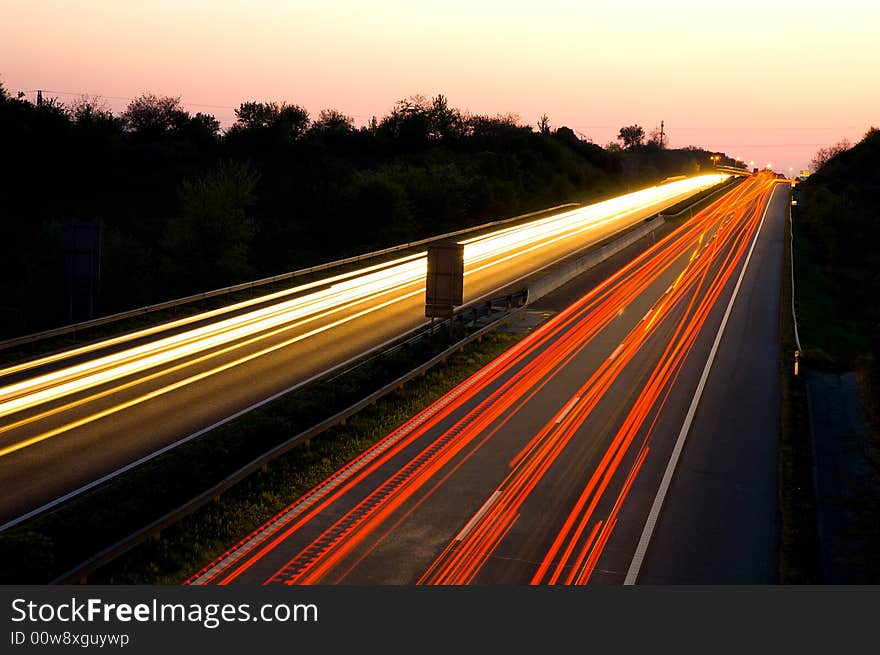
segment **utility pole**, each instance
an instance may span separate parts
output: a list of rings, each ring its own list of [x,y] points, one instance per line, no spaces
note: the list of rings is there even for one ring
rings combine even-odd
[[[665,121],[661,120],[660,142],[659,144],[661,149],[663,148],[664,136],[664,122]]]

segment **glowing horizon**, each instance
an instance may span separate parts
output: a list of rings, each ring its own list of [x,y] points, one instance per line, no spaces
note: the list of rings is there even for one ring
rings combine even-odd
[[[873,32],[880,16],[879,7],[852,0],[835,3],[833,13],[816,1],[770,4],[748,0],[728,5],[710,5],[689,0],[667,2],[591,3],[450,0],[439,9],[393,0],[378,0],[368,4],[337,0],[321,3],[225,0],[156,1],[146,4],[109,0],[22,2],[0,0],[0,79],[10,92],[25,91],[32,100],[36,88],[67,102],[82,94],[101,95],[116,113],[141,92],[180,96],[188,110],[212,113],[228,127],[239,103],[249,100],[281,100],[302,105],[314,116],[323,108],[335,108],[353,117],[358,126],[387,113],[396,101],[407,96],[446,94],[452,106],[478,114],[514,113],[531,126],[546,112],[554,128],[565,125],[602,146],[615,139],[619,127],[637,122],[648,132],[664,121],[670,147],[699,146],[787,173],[805,168],[817,149],[846,138],[855,143],[879,118],[871,112],[880,105],[880,87],[869,82],[880,65],[880,52]]]

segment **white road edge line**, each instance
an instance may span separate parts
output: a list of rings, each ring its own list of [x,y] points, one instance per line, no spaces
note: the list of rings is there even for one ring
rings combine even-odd
[[[214,429],[260,407],[317,379],[335,372],[359,359],[373,354],[399,340],[407,337],[428,325],[430,321],[425,321],[416,326],[390,338],[386,341],[368,350],[311,377],[295,384],[247,407],[219,420],[212,424],[142,457],[124,466],[12,519],[0,525],[0,532],[9,529],[111,480],[122,474]],[[529,273],[507,282],[468,301],[467,305],[474,305],[498,292],[584,251],[597,245],[597,240],[581,248],[565,255]],[[638,223],[638,221],[629,224],[604,237],[599,241],[606,241]]]
[[[392,344],[399,339],[405,338],[428,324],[427,321],[399,335],[395,336],[363,353],[350,358],[291,386],[215,422],[140,458],[120,468],[69,492],[0,525],[0,533],[57,506],[113,479],[126,472],[237,418],[300,388],[322,377],[333,373]]]
[[[454,541],[459,542],[463,540],[469,533],[482,516],[497,499],[501,492],[500,490],[496,490],[458,534]]]
[[[124,466],[12,519],[0,525],[0,532],[5,531],[111,480],[134,468],[202,435],[207,432],[233,420],[301,387],[321,377],[333,373],[357,360],[375,353],[396,341],[407,337],[428,325],[430,321],[425,321],[368,350],[313,376],[308,379],[293,385],[247,407],[219,420],[212,424],[142,457]],[[597,240],[589,244],[514,280],[507,282],[468,301],[467,305],[473,305],[510,286],[539,273],[552,266],[597,245]],[[638,221],[629,224],[604,237],[599,241],[606,241],[638,223]]]
[[[661,510],[693,420],[722,337],[730,315],[759,237],[777,187],[775,187],[764,211],[762,218],[727,307],[684,421],[648,516],[645,525],[623,584],[628,586],[636,583]]]

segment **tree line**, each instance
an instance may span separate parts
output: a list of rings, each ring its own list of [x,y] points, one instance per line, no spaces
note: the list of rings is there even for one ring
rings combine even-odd
[[[858,366],[858,361],[848,359],[854,355],[872,370],[875,377],[874,394],[880,390],[880,302],[880,247],[880,223],[877,212],[880,205],[880,129],[871,128],[857,144],[853,145],[845,140],[817,151],[812,163],[814,171],[798,188],[799,217],[803,236],[811,245],[811,258],[828,285],[829,295],[821,300],[825,313],[845,329],[855,343],[861,343],[860,352],[832,353],[842,366]],[[880,409],[880,399],[875,399],[876,405]]]
[[[300,105],[269,101],[246,101],[235,110],[235,122],[224,131],[214,115],[189,112],[178,98],[144,93],[116,115],[98,98],[83,97],[67,104],[52,98],[33,103],[0,87],[0,139],[4,171],[0,188],[0,338],[64,324],[71,316],[71,225],[75,222],[99,225],[100,243],[99,275],[89,312],[100,315],[323,262],[566,202],[586,201],[706,167],[709,153],[696,148],[667,149],[664,143],[623,140],[625,147],[602,148],[563,126],[552,128],[546,115],[533,128],[512,114],[483,115],[466,113],[450,105],[445,96],[412,96],[395,103],[390,112],[359,127],[344,113],[328,108],[313,116]]]

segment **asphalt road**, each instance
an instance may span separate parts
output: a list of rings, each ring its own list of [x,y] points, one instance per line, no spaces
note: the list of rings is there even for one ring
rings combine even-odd
[[[781,395],[779,365],[779,299],[784,230],[789,196],[784,186],[772,196],[762,231],[723,335],[692,424],[638,578],[637,584],[775,584],[779,582],[780,517],[778,503],[778,449],[781,426]],[[669,422],[668,432],[680,431],[681,421]],[[611,557],[605,566],[614,571],[619,566]],[[693,361],[694,369],[704,366],[704,358]],[[634,515],[631,520],[637,525],[644,520]]]
[[[767,174],[754,176],[553,317],[507,353],[337,473],[190,580],[194,584],[309,584],[622,583],[722,316],[759,225],[775,182]],[[754,265],[773,256],[772,245],[782,234],[775,210],[759,234],[748,279],[764,285],[779,265]],[[753,437],[763,448],[743,449],[738,465],[764,471],[775,466],[775,431],[768,438]],[[653,570],[655,546],[661,557],[667,536],[666,511],[645,564],[644,575]],[[729,387],[720,391],[727,412],[744,413]],[[769,481],[758,472],[759,490],[743,501],[762,504]],[[748,283],[741,290],[735,307],[751,306]],[[702,431],[713,406],[707,404],[694,427]],[[727,330],[750,330],[748,323],[732,322]],[[719,353],[716,366],[729,356]],[[673,487],[668,502],[680,493]]]
[[[51,360],[22,370],[0,370],[0,460],[0,525],[169,446],[341,365],[423,324],[424,273],[411,272],[392,284],[386,280],[399,269],[387,268],[374,274],[378,282],[367,284],[365,274],[347,280],[354,290],[337,291],[337,286],[321,285],[277,302],[302,303],[291,310],[277,311],[275,301],[253,306],[263,312],[261,322],[241,323],[246,313],[221,314],[188,326],[210,331],[206,336],[189,338],[181,327],[87,353]],[[641,199],[635,208],[608,208],[600,221],[585,221],[539,234],[529,242],[510,240],[479,256],[480,247],[491,241],[486,236],[466,247],[466,302],[484,297],[554,262],[629,227],[694,193],[677,187],[675,193]],[[40,376],[66,373],[73,364],[87,368],[61,381],[74,387],[65,391],[59,382],[49,382],[23,391],[9,392],[12,384],[32,384]],[[98,368],[99,357],[118,357],[133,345],[144,349],[144,354]],[[180,354],[170,346],[159,347],[159,339],[186,338],[173,348],[192,349]],[[500,230],[505,235],[520,235],[519,228]],[[228,328],[216,328],[221,320],[236,323]],[[411,261],[417,266],[425,257]],[[88,386],[75,386],[92,379]]]

